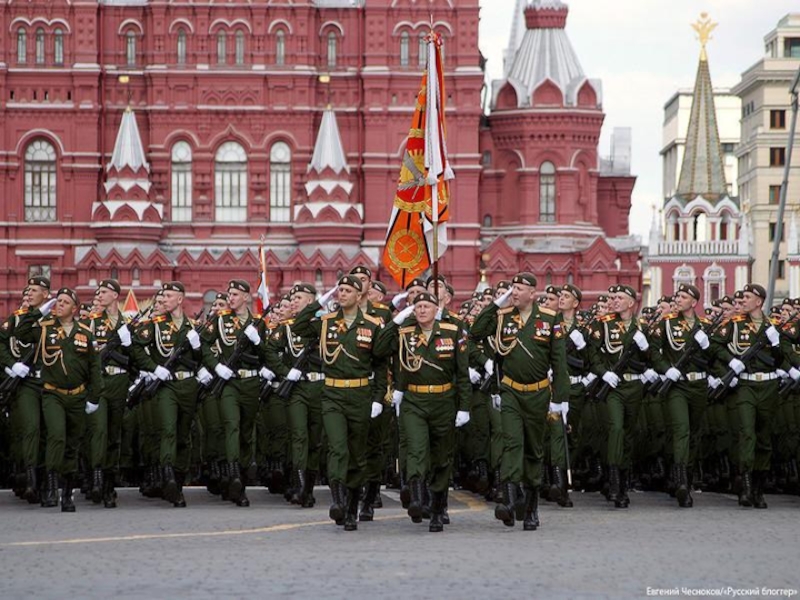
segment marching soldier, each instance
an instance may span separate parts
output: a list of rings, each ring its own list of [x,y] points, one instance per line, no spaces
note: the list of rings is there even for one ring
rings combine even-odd
[[[297,315],[293,331],[302,337],[318,337],[325,379],[322,401],[323,423],[328,440],[328,467],[327,472],[333,499],[329,512],[330,518],[344,525],[346,531],[356,531],[359,494],[365,478],[366,464],[366,445],[370,419],[379,416],[383,410],[383,401],[387,387],[387,370],[385,362],[373,356],[373,346],[382,321],[378,318],[364,313],[359,307],[360,297],[365,291],[361,280],[350,274],[340,279],[337,287],[306,307]],[[315,319],[317,313],[333,296],[335,292],[338,296],[339,310]]]
[[[499,400],[505,441],[501,469],[503,485],[503,502],[496,507],[495,516],[507,526],[513,526],[516,518],[521,519],[525,530],[534,530],[539,526],[538,509],[538,488],[542,480],[543,444],[547,414],[551,404],[558,405],[569,400],[569,383],[566,361],[564,338],[560,319],[555,312],[535,305],[537,280],[533,273],[521,272],[512,278],[512,288],[480,312],[469,334],[477,341],[490,336],[494,337],[495,348],[503,358]],[[524,487],[524,510],[518,503],[518,486],[521,481]],[[548,372],[552,369],[553,378],[552,390]],[[510,297],[512,306],[505,307]]]
[[[24,315],[17,328],[20,339],[28,343],[37,343],[37,360],[41,365],[42,386],[42,407],[47,435],[45,464],[47,472],[47,486],[43,506],[52,507],[57,505],[58,474],[64,478],[64,486],[61,498],[61,512],[75,512],[72,493],[77,464],[78,447],[85,427],[85,413],[94,413],[103,394],[103,384],[98,353],[95,348],[95,339],[89,327],[76,320],[79,304],[78,296],[72,289],[61,288],[52,300]],[[53,315],[48,318],[52,307]]]
[[[206,368],[225,382],[219,400],[219,407],[224,431],[225,451],[229,483],[228,498],[240,507],[249,506],[242,474],[242,466],[248,468],[254,458],[253,443],[260,389],[260,366],[263,362],[262,341],[261,332],[263,321],[251,314],[248,305],[250,298],[250,285],[244,280],[231,280],[228,285],[228,309],[217,312],[214,319],[207,325],[202,335],[203,361]],[[271,380],[275,374],[265,369],[265,379]],[[217,347],[217,353],[211,351],[211,347]]]
[[[374,350],[377,355],[387,357],[397,355],[399,364],[397,375],[404,393],[396,402],[400,405],[400,416],[407,439],[407,453],[406,466],[411,494],[408,515],[417,523],[422,520],[422,487],[424,481],[429,480],[432,499],[429,532],[442,532],[445,495],[449,486],[452,463],[455,427],[461,427],[469,421],[469,403],[472,392],[468,372],[467,333],[457,325],[435,320],[439,304],[435,296],[423,291],[415,297],[414,305],[403,310],[381,331]],[[413,310],[416,318],[416,324],[403,326],[406,318]]]

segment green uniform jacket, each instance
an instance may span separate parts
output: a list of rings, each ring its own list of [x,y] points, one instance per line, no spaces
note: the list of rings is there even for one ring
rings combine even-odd
[[[733,357],[740,358],[760,336],[767,336],[763,332],[772,324],[765,315],[759,328],[753,321],[749,314],[736,316],[724,323],[711,338],[711,345],[710,350],[717,361],[719,375],[724,375],[729,369],[728,363]],[[779,345],[773,348],[766,339],[766,347],[751,360],[745,364],[745,373],[772,372],[782,367],[785,356],[789,355],[791,351],[791,344],[787,336],[782,336]]]
[[[208,322],[201,333],[202,344],[201,349],[203,365],[212,373],[218,364],[223,363],[235,371],[242,369],[249,370],[259,370],[263,362],[263,340],[265,333],[264,321],[252,315],[249,311],[245,317],[239,317],[231,309],[220,310],[212,320]],[[243,330],[250,324],[254,325],[262,337],[262,344],[256,346],[243,334]],[[243,349],[240,354],[240,358],[236,365],[228,365],[234,350],[238,338]]]
[[[21,308],[8,317],[0,326],[0,373],[5,367],[10,367],[23,359],[31,347],[31,344],[24,343],[19,340],[17,329],[20,319],[30,311],[26,308]],[[32,373],[27,379],[33,378],[33,372],[36,367],[31,366]]]
[[[96,343],[96,348],[100,354],[107,343],[114,338],[117,330],[124,324],[128,324],[128,319],[120,313],[116,325],[112,323],[105,310],[98,313],[93,313],[85,320],[81,321],[91,330],[95,337]],[[126,348],[120,345],[108,356],[105,362],[101,364],[101,368],[107,366],[114,366],[122,368],[128,368],[129,364],[130,347]]]
[[[598,377],[602,377],[605,372],[613,370],[624,349],[632,344],[636,344],[633,338],[635,332],[643,329],[634,317],[631,321],[630,326],[626,331],[624,323],[618,313],[610,313],[597,320],[591,328],[589,343],[589,353],[591,369]],[[637,347],[633,353],[632,360],[645,366],[642,368],[635,368],[630,366],[623,372],[640,374],[650,365],[650,350],[642,351]]]
[[[303,351],[312,342],[316,344],[319,336],[303,337],[294,332],[295,319],[288,319],[274,329],[264,345],[265,361],[268,368],[281,378],[285,377],[296,362]],[[321,361],[319,352],[310,352],[305,355],[303,373],[314,372],[322,372]]]
[[[36,309],[27,313],[21,318],[17,327],[17,334],[22,342],[38,343],[37,354],[37,362],[41,362],[42,382],[63,389],[74,389],[86,384],[89,398],[98,399],[103,395],[103,385],[100,365],[99,354],[95,348],[95,338],[89,327],[75,320],[69,335],[65,332],[59,320],[53,317],[42,319],[40,311]]]
[[[504,375],[518,383],[529,384],[548,379],[548,372],[552,369],[554,402],[568,401],[570,384],[566,362],[566,349],[563,328],[560,316],[553,311],[534,305],[527,322],[523,324],[517,308],[511,307],[500,309],[492,302],[479,313],[470,331],[471,338],[477,342],[489,337],[494,337],[494,345],[503,357],[502,369]]]
[[[186,314],[179,329],[173,320],[171,314],[160,315],[142,324],[137,329],[131,353],[137,367],[143,371],[153,372],[158,365],[164,366],[169,359],[173,350],[182,345],[189,331],[193,330],[193,322]],[[173,371],[196,371],[198,363],[202,358],[201,351],[185,350]]]
[[[650,339],[652,367],[659,373],[663,374],[680,360],[688,343],[696,347],[693,336],[702,326],[708,324],[708,320],[696,316],[694,325],[690,326],[687,320],[682,313],[669,313],[662,317]],[[682,372],[683,375],[692,372],[702,372],[707,371],[710,357],[710,348],[704,351],[698,347]]]
[[[566,352],[568,357],[573,360],[567,360],[568,373],[572,377],[584,377],[590,370],[590,353],[589,349],[590,339],[589,341],[590,333],[576,317],[568,328],[564,322],[565,334],[565,341],[567,348]],[[574,331],[579,331],[584,338],[586,345],[580,350],[577,349],[569,336]]]

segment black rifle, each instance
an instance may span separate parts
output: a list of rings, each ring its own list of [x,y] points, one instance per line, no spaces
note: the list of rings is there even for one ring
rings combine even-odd
[[[125,365],[128,361],[128,357],[121,354],[115,351],[121,346],[121,339],[116,330],[114,336],[105,344],[100,353],[100,357],[101,365],[105,366],[112,359]],[[152,303],[149,308],[143,309],[137,314],[128,326],[129,330],[137,326],[141,319],[150,313],[154,305]]]
[[[244,333],[245,327],[238,334],[231,355],[227,361],[222,364],[235,372],[244,352],[244,340],[248,339]],[[225,386],[229,381],[218,376],[211,389],[211,394],[220,397]],[[259,318],[255,320],[251,324],[255,323],[259,320],[263,320],[269,311],[269,308],[265,308]]]
[[[24,378],[18,377],[9,377],[0,383],[0,407],[5,407],[6,404],[11,401],[17,388]],[[31,347],[26,354],[22,357],[20,362],[31,368],[36,354],[36,344],[32,344]]]
[[[710,322],[703,327],[695,327],[689,332],[692,336],[690,341],[687,342],[683,353],[673,367],[682,372],[689,363],[700,348],[699,344],[694,337],[697,331],[702,331],[708,336],[712,335],[724,318],[724,314],[721,310]],[[661,398],[665,398],[674,383],[676,383],[668,378],[656,385],[649,391],[654,395],[658,394]]]
[[[310,357],[313,352],[317,351],[318,347],[318,340],[312,339],[303,349],[296,358],[291,368],[302,371],[307,368],[307,364]],[[289,398],[294,387],[297,382],[284,378],[276,391],[279,397],[285,400]]]

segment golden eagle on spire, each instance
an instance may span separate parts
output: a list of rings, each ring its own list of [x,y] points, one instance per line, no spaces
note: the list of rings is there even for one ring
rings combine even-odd
[[[711,33],[718,25],[718,23],[712,22],[707,12],[701,12],[699,20],[690,26],[697,32],[701,47],[701,60],[707,60],[706,49],[706,44],[711,38]]]

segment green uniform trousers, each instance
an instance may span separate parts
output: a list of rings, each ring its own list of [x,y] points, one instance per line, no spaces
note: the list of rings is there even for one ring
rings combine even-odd
[[[472,463],[482,460],[489,464],[490,458],[491,420],[490,422],[491,403],[489,395],[477,388],[473,390],[470,405],[470,421],[462,428],[463,452],[466,459]]]
[[[259,448],[259,452],[266,458],[286,462],[289,449],[289,431],[287,413],[287,401],[280,397],[277,393],[273,393],[261,412],[262,426],[262,436],[258,439],[263,448]]]
[[[288,405],[288,417],[290,430],[292,462],[295,469],[303,470],[318,471],[322,430],[322,422],[321,405],[324,385],[322,381],[316,382],[299,381],[293,388]]]
[[[52,470],[64,475],[71,474],[77,472],[78,449],[83,435],[86,421],[85,404],[88,396],[85,392],[74,396],[62,395],[54,391],[42,390],[42,406],[47,432],[47,439],[45,457],[45,463],[47,470]]]
[[[162,384],[156,396],[158,404],[158,414],[160,426],[160,462],[161,466],[172,465],[177,470],[186,472],[189,468],[191,455],[191,430],[196,410],[198,386],[194,377],[181,381],[172,381]]]
[[[366,447],[371,409],[371,386],[345,389],[325,386],[323,391],[322,406],[322,419],[328,443],[327,475],[329,482],[343,482],[349,490],[363,485],[366,466]]]
[[[374,419],[370,419],[366,450],[366,464],[364,477],[366,482],[380,482],[382,479],[383,471],[385,466],[386,446],[386,440],[389,434],[389,428],[391,424],[391,412],[388,405],[384,405],[384,409],[382,413]]]
[[[743,472],[752,471],[770,471],[770,465],[772,448],[771,444],[772,424],[777,405],[779,384],[777,380],[758,382],[745,381],[739,380],[737,395],[737,410],[739,418],[739,467]]]
[[[523,393],[501,385],[501,415],[504,445],[501,467],[501,480],[520,483],[527,487],[538,487],[541,483],[544,448],[544,439],[547,414],[552,393],[549,388],[535,392]]]
[[[642,401],[642,381],[621,381],[616,389],[612,389],[607,398],[606,404],[608,420],[608,437],[607,464],[625,469],[631,466],[631,451],[633,444],[633,438]]]
[[[121,469],[132,469],[140,464],[141,457],[141,449],[138,441],[140,432],[139,423],[140,418],[139,415],[140,405],[130,409],[125,409],[123,414],[120,449],[120,462],[119,464]]]
[[[418,394],[406,391],[401,407],[400,416],[407,438],[407,450],[406,471],[408,479],[418,478],[423,481],[428,481],[432,492],[445,492],[449,486],[455,440],[455,393],[452,389],[449,393],[437,394]]]
[[[219,405],[219,411],[224,429],[225,449],[225,457],[228,462],[238,462],[242,465],[249,466],[254,457],[253,448],[255,425],[255,420],[258,412],[260,383],[260,377],[252,377],[244,379],[232,379],[224,387],[221,394]]]
[[[208,462],[216,461],[224,457],[225,453],[225,432],[220,411],[220,399],[216,396],[208,394],[200,405],[198,416],[201,422],[203,433],[203,459]]]
[[[642,458],[656,457],[664,454],[665,446],[665,437],[668,428],[666,424],[665,411],[664,403],[660,395],[647,394],[642,400],[642,407],[646,421],[645,430],[644,456]]]
[[[41,427],[42,403],[42,385],[23,382],[17,388],[12,410],[13,424],[16,429],[16,454],[22,467],[39,466],[39,458]]]
[[[666,402],[672,431],[673,459],[676,464],[692,465],[698,457],[698,450],[707,405],[708,389],[706,379],[692,382],[684,381],[673,383],[667,395]]]
[[[158,398],[156,396],[142,401],[138,408],[140,417],[140,441],[142,460],[145,465],[159,465],[160,451],[161,427]]]
[[[489,465],[492,470],[496,470],[500,469],[504,446],[504,439],[502,425],[502,414],[500,410],[496,410],[491,403],[491,396],[490,394],[487,401],[489,404],[490,442],[489,447],[489,454],[490,458]]]
[[[740,450],[740,439],[741,435],[740,428],[740,417],[738,407],[739,386],[728,393],[724,400],[727,411],[728,428],[730,432],[730,459],[733,464],[741,469],[740,460],[741,453]]]
[[[87,416],[86,433],[88,437],[90,468],[102,468],[108,471],[116,471],[119,461],[122,423],[129,382],[128,374],[115,375],[103,376],[104,391],[103,395],[99,400],[99,408],[93,413]],[[94,403],[98,403],[98,399],[89,399]]]

